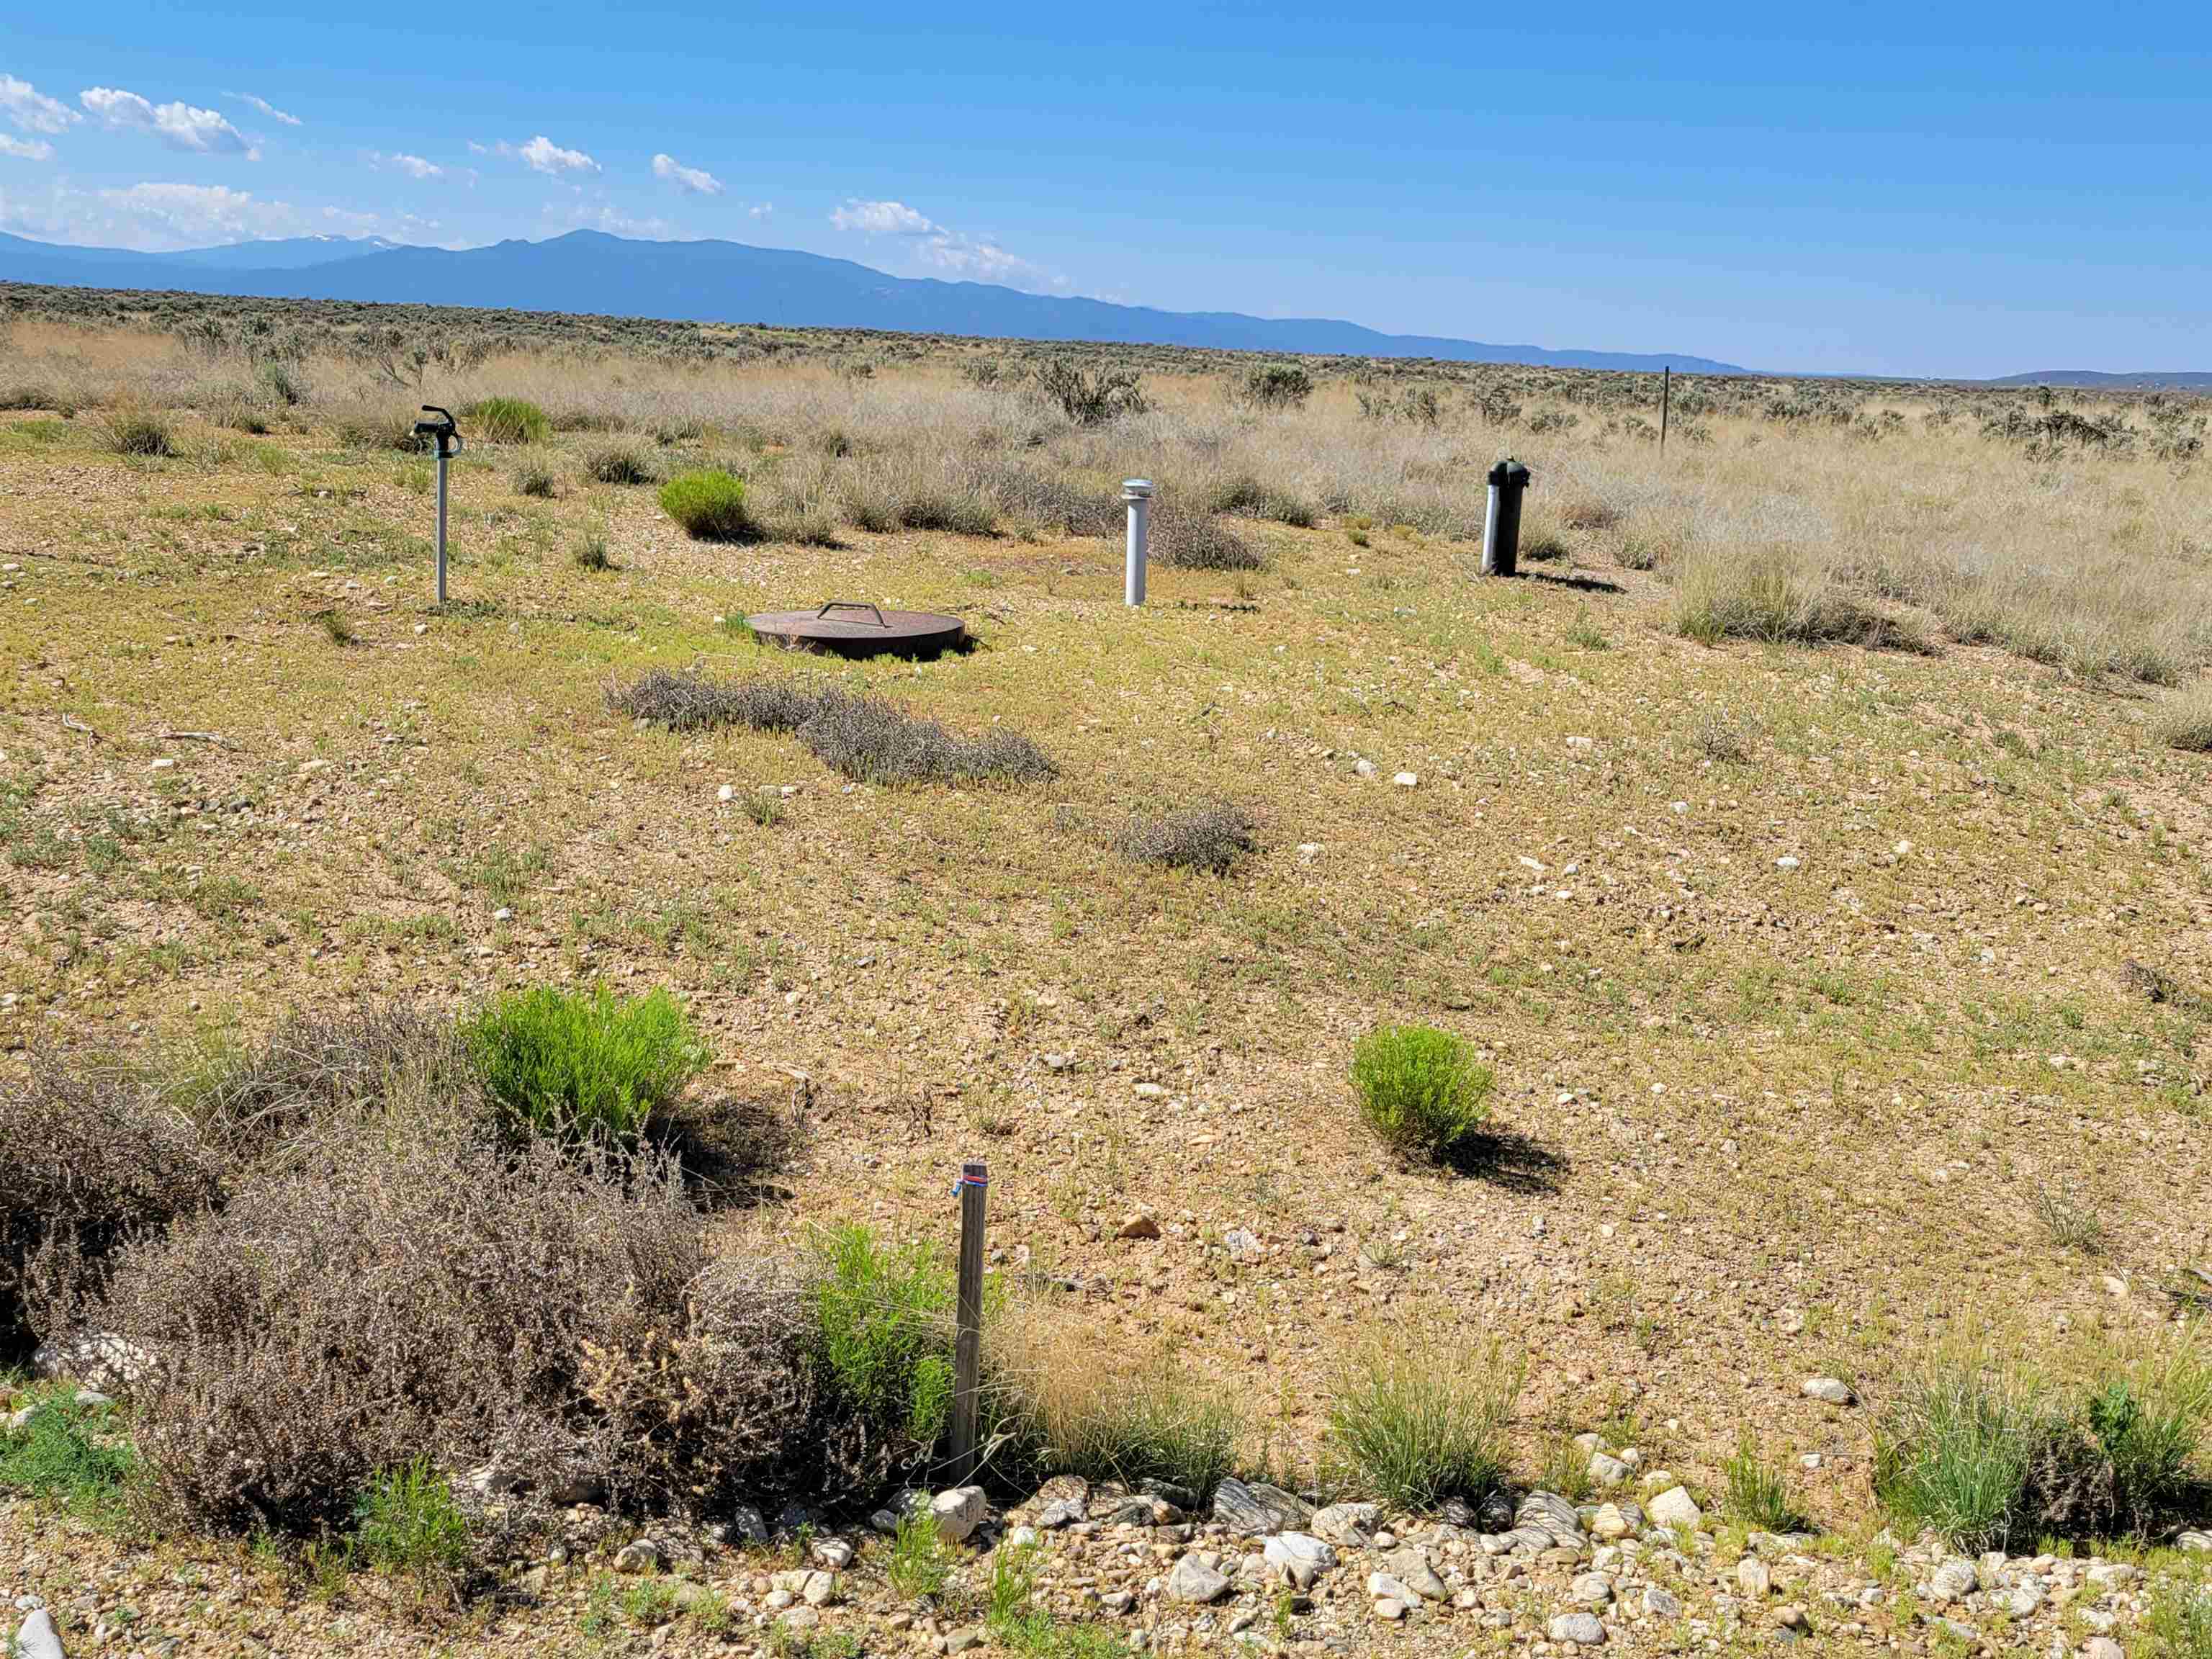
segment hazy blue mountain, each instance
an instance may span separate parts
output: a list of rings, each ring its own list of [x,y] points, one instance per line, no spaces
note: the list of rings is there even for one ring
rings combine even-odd
[[[1290,353],[1343,354],[1604,368],[1746,373],[1734,366],[1687,355],[1611,353],[1385,334],[1347,322],[1317,319],[1265,319],[1231,313],[1182,313],[1073,297],[1041,295],[981,283],[898,278],[845,259],[721,241],[656,242],[581,230],[543,242],[513,240],[465,251],[386,246],[373,239],[300,239],[167,254],[63,246],[0,234],[0,282],[373,301],[401,301],[724,322],[863,328],[1007,338],[1145,343]]]
[[[2010,386],[2048,386],[2059,387],[2136,389],[2212,389],[2212,372],[2176,371],[2152,371],[2114,373],[2078,369],[2045,371],[2005,377],[1989,384]]]
[[[174,252],[160,257],[167,260],[199,268],[240,270],[302,269],[394,249],[403,246],[381,237],[307,236],[288,239],[259,240]]]

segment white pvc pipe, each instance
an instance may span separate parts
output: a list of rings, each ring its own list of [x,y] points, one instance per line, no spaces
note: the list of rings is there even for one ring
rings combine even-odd
[[[1152,482],[1143,479],[1125,480],[1122,499],[1127,506],[1127,550],[1125,573],[1125,603],[1131,607],[1142,607],[1146,599],[1146,553],[1149,503],[1153,489]]]

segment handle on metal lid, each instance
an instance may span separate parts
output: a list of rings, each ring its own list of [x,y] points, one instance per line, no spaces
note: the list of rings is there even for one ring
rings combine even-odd
[[[872,614],[877,626],[885,628],[889,626],[878,606],[866,602],[831,601],[823,604],[817,612],[817,619],[826,617],[833,609],[843,609],[857,611],[865,610]]]

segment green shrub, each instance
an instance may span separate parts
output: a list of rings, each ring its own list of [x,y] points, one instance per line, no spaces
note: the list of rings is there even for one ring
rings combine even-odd
[[[470,1565],[471,1547],[468,1524],[445,1477],[434,1470],[427,1459],[420,1458],[380,1475],[362,1493],[355,1510],[355,1542],[363,1560],[379,1571],[407,1574],[423,1584],[458,1578]]]
[[[642,485],[656,482],[659,477],[658,466],[641,447],[629,444],[615,444],[594,450],[586,459],[586,474],[596,482],[617,485]]]
[[[1490,1069],[1476,1062],[1467,1042],[1453,1035],[1423,1025],[1380,1026],[1360,1039],[1355,1049],[1351,1076],[1364,1118],[1385,1143],[1403,1154],[1439,1155],[1472,1134],[1488,1116],[1494,1078]]]
[[[1375,1340],[1352,1364],[1339,1383],[1327,1414],[1327,1458],[1361,1491],[1413,1511],[1425,1510],[1449,1498],[1476,1500],[1500,1486],[1505,1467],[1504,1431],[1522,1383],[1525,1364],[1498,1339],[1474,1344],[1419,1334]]]
[[[603,531],[593,530],[584,532],[578,538],[574,549],[574,562],[580,569],[595,573],[605,572],[613,568],[610,556],[607,538]]]
[[[515,487],[519,494],[527,497],[549,500],[556,497],[558,492],[558,479],[551,469],[539,463],[533,462],[526,465],[517,472]]]
[[[466,1029],[466,1044],[491,1101],[504,1115],[509,1132],[572,1140],[601,1139],[633,1147],[666,1115],[684,1087],[704,1068],[708,1056],[685,1014],[667,992],[657,990],[641,998],[617,999],[603,988],[584,994],[543,987],[505,996],[480,1012]]]
[[[422,441],[414,433],[415,415],[407,410],[363,407],[343,410],[332,419],[333,435],[341,447],[350,449],[399,451],[411,453],[421,450]]]
[[[1798,1531],[1801,1520],[1790,1500],[1787,1476],[1783,1466],[1765,1460],[1756,1437],[1747,1427],[1741,1431],[1735,1454],[1723,1465],[1726,1486],[1723,1509],[1730,1520],[1774,1534]]]
[[[810,1292],[821,1358],[832,1389],[851,1412],[874,1427],[876,1437],[915,1455],[926,1454],[941,1437],[949,1420],[952,1397],[955,1283],[950,1267],[925,1243],[899,1249],[879,1244],[866,1228],[850,1225],[829,1231],[817,1240],[817,1271]]]
[[[1081,426],[1103,425],[1122,416],[1145,413],[1149,406],[1134,371],[1106,368],[1088,374],[1073,359],[1054,358],[1039,364],[1033,371],[1034,380],[1044,395],[1058,404],[1069,421]]]
[[[544,410],[534,404],[517,398],[496,397],[476,401],[460,412],[474,429],[467,434],[492,443],[532,444],[544,441],[551,433],[551,423]]]
[[[695,538],[719,542],[746,542],[761,538],[761,528],[747,507],[745,483],[725,471],[715,470],[682,473],[661,485],[659,504],[668,517]]]
[[[114,1526],[127,1514],[127,1493],[139,1469],[136,1454],[114,1425],[112,1407],[81,1407],[59,1396],[36,1404],[21,1433],[9,1437],[0,1431],[0,1490],[17,1492],[95,1525]]]

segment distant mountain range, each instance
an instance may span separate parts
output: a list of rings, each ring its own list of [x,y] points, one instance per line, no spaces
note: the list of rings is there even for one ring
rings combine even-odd
[[[164,253],[52,245],[0,234],[0,280],[40,284],[260,296],[432,304],[793,326],[847,327],[1001,338],[1138,343],[1282,353],[1415,358],[1607,369],[1745,374],[1740,367],[1694,356],[1562,349],[1378,332],[1349,322],[1316,319],[1266,319],[1232,313],[1176,313],[1084,298],[1042,295],[987,283],[898,278],[845,259],[722,241],[652,242],[580,230],[541,242],[514,240],[462,251],[392,245],[380,239],[301,238]]]
[[[2010,386],[2048,386],[2063,387],[2133,389],[2212,389],[2212,372],[2160,372],[2109,373],[2090,370],[2075,369],[2047,371],[2004,377],[1987,384]]]

